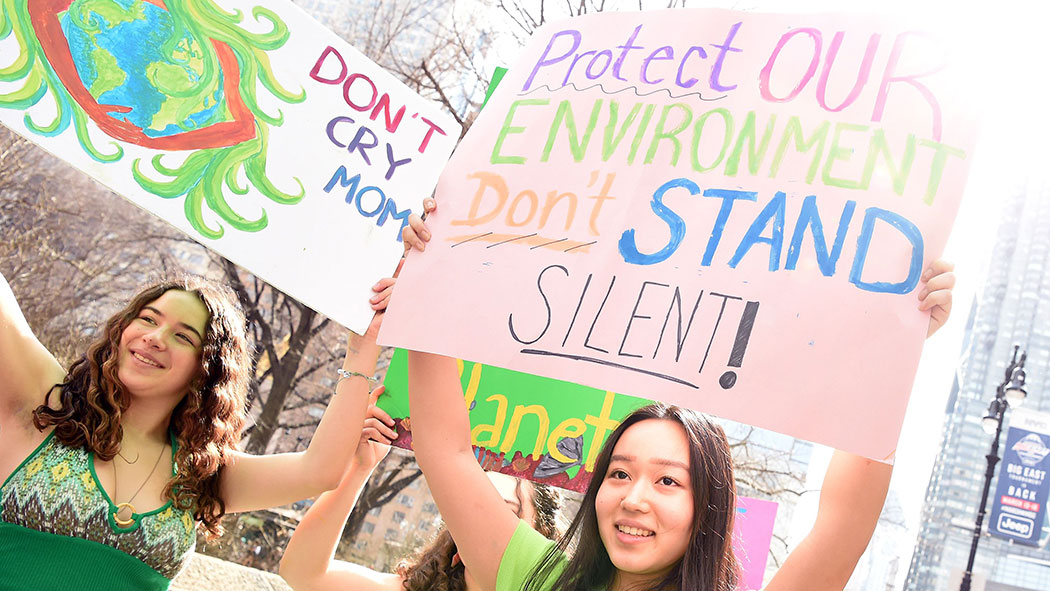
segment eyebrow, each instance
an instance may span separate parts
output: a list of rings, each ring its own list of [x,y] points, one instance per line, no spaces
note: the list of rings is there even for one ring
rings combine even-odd
[[[652,458],[649,462],[653,464],[663,465],[677,467],[687,471],[689,470],[688,465],[679,461],[662,458]],[[637,461],[637,457],[632,455],[615,454],[610,457],[610,462],[616,461],[629,462]]]
[[[197,329],[190,325],[181,321],[176,324],[192,332],[203,342],[203,337]],[[143,307],[144,310],[149,310],[161,317],[166,317],[164,313],[154,307],[148,305]]]

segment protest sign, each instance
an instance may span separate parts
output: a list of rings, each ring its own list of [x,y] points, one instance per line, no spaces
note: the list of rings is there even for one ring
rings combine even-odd
[[[583,493],[593,476],[595,462],[606,438],[628,414],[652,401],[471,362],[458,361],[460,376],[471,425],[471,438],[475,454],[483,468]],[[741,563],[741,590],[760,589],[770,546],[777,507],[775,502],[738,497],[733,540],[735,553]],[[398,436],[393,445],[412,450],[411,420],[409,414],[407,355],[403,349],[394,354],[384,380],[385,392],[376,403],[393,418]]]
[[[585,490],[593,472],[595,461],[606,438],[627,415],[652,401],[476,363],[458,361],[472,430],[471,435],[476,454],[484,468],[579,492]],[[393,444],[411,450],[408,388],[407,355],[404,350],[396,350],[384,380],[387,392],[378,399],[378,405],[396,420],[399,437]]]
[[[734,524],[733,543],[734,553],[739,561],[741,569],[738,590],[756,590],[761,589],[772,538],[777,506],[774,502],[737,496],[737,512]]]
[[[1046,458],[1050,453],[1050,414],[1019,409],[1012,412],[992,507],[988,531],[992,535],[1027,545],[1038,546],[1046,517],[1046,504],[1050,498],[1050,481],[1047,477],[1050,463]]]
[[[974,118],[951,85],[958,70],[934,37],[868,16],[755,14],[720,10],[691,9],[635,13],[603,13],[546,25],[538,30],[457,149],[437,186],[438,211],[427,221],[434,236],[424,254],[409,256],[383,328],[381,342],[680,404],[879,459],[893,454],[929,316],[917,309],[921,270],[943,249],[972,156]]]
[[[368,301],[374,281],[392,273],[402,252],[400,231],[411,210],[419,212],[460,133],[458,123],[285,0],[1,0],[0,5],[0,122],[304,303],[360,333],[373,317]]]

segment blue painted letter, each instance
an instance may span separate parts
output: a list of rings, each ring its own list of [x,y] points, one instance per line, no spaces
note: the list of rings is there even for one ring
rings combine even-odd
[[[651,207],[655,214],[668,224],[670,232],[670,237],[667,245],[658,252],[651,254],[644,254],[639,252],[635,241],[635,229],[629,229],[624,231],[618,244],[619,250],[625,262],[640,265],[649,265],[661,262],[668,258],[676,251],[683,239],[686,231],[686,222],[671,209],[662,203],[663,194],[670,189],[682,187],[687,189],[692,195],[700,194],[700,188],[693,182],[683,177],[666,182],[655,191],[651,203]]]
[[[776,271],[779,267],[780,254],[782,250],[786,201],[786,193],[778,191],[753,222],[746,233],[733,256],[728,263],[731,268],[735,268],[743,257],[755,243],[766,243],[770,245],[770,249],[768,266],[770,271]],[[762,233],[769,224],[772,220],[772,232],[770,237],[763,237]]]
[[[815,203],[816,195],[810,195],[805,198],[795,227],[785,263],[785,270],[794,270],[797,265],[806,227],[810,227],[818,266],[824,276],[833,276],[836,270],[836,266],[841,253],[848,227],[856,206],[856,202],[851,200],[846,201],[831,250],[829,254],[818,210]]]
[[[882,293],[905,294],[913,290],[919,281],[924,252],[923,239],[920,231],[912,222],[893,212],[872,207],[866,210],[855,257],[849,280],[862,290]],[[873,235],[875,223],[879,218],[898,230],[912,244],[912,254],[907,278],[899,283],[875,282],[866,282],[861,279],[862,272]]]
[[[703,197],[715,197],[722,198],[723,202],[721,206],[710,236],[706,249],[701,262],[701,266],[710,266],[735,200],[740,199],[751,201],[757,200],[757,193],[725,189],[709,189],[703,192]]]

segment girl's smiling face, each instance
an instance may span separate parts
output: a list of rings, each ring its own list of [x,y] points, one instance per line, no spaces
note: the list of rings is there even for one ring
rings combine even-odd
[[[124,330],[121,337],[118,364],[118,377],[131,394],[137,397],[181,397],[201,371],[200,360],[205,332],[209,317],[207,309],[196,294],[172,288],[146,305]]]
[[[611,561],[617,570],[616,587],[640,578],[648,580],[664,576],[683,557],[691,541],[694,507],[689,468],[690,458],[688,437],[680,425],[670,420],[648,419],[632,425],[624,431],[614,448],[609,466],[595,498],[595,505],[599,534]]]

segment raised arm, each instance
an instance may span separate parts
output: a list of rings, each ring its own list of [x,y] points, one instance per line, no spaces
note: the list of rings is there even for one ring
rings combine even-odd
[[[413,448],[432,495],[454,540],[463,563],[483,590],[494,590],[500,562],[519,520],[493,486],[478,463],[471,446],[469,421],[455,359],[421,352],[409,352],[409,369],[410,415],[412,419]]]
[[[3,377],[0,381],[0,419],[18,416],[26,418],[26,425],[29,425],[29,411],[42,403],[45,392],[54,384],[60,382],[66,373],[54,357],[37,339],[28,324],[6,279],[0,273],[0,373]]]
[[[224,469],[221,485],[222,494],[228,513],[254,510],[283,505],[315,496],[338,485],[357,446],[367,406],[370,382],[364,376],[373,377],[380,350],[376,338],[394,279],[383,279],[372,288],[377,293],[372,299],[372,307],[378,312],[363,336],[350,333],[342,368],[349,377],[340,378],[335,388],[335,392],[306,450],[302,452],[256,456],[242,453],[235,454]]]
[[[823,482],[816,521],[812,530],[789,556],[767,587],[767,591],[788,591],[798,589],[836,590],[844,588],[869,542],[885,502],[893,466],[837,450],[829,466]],[[950,263],[938,259],[923,274],[924,283],[918,293],[919,309],[931,312],[927,336],[931,336],[948,320],[952,305],[952,289],[956,281]]]
[[[812,530],[789,556],[767,587],[767,591],[788,591],[800,589],[829,590],[843,589],[851,576],[873,533],[885,500],[893,466],[837,450],[830,463],[822,485],[817,518]]]
[[[365,484],[375,467],[388,452],[390,439],[396,435],[391,428],[393,422],[386,413],[373,405],[381,390],[380,386],[370,399],[369,414],[351,465],[336,489],[322,494],[309,510],[296,529],[285,551],[280,564],[280,574],[297,591],[401,591],[401,579],[397,574],[380,573],[359,565],[333,559],[347,519],[352,511]]]
[[[413,448],[432,495],[454,540],[463,563],[483,590],[494,590],[500,562],[518,523],[518,518],[495,489],[478,463],[472,448],[468,413],[466,409],[456,361],[452,358],[412,351],[408,357],[409,375],[410,413],[412,420]],[[423,250],[431,235],[418,216],[412,215],[403,233],[403,241],[407,249]],[[424,200],[424,209],[428,214],[437,206],[432,199]]]

